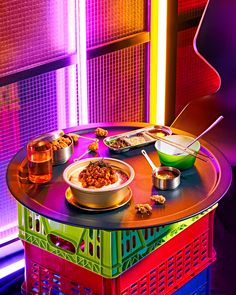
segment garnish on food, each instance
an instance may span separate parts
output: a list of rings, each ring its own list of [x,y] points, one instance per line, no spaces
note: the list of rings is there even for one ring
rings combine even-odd
[[[94,162],[90,162],[90,164],[84,169],[80,172],[79,176],[79,180],[84,188],[92,187],[99,188],[115,183],[118,179],[118,177],[116,173],[116,170],[114,169],[108,164],[102,160],[101,160]]]
[[[130,144],[125,141],[125,140],[121,138],[116,138],[118,139],[111,140],[106,143],[111,147],[115,149],[119,149],[130,146]]]

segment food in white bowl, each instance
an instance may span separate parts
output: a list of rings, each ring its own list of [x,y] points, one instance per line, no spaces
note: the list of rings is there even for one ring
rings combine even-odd
[[[66,182],[69,186],[74,197],[77,203],[85,207],[101,209],[114,206],[122,202],[130,192],[128,186],[134,178],[135,173],[132,167],[128,164],[119,160],[111,158],[89,158],[74,163],[70,165],[64,170],[63,177]],[[102,169],[95,169],[100,166],[104,166],[105,173]],[[102,178],[100,174],[104,174]]]
[[[71,175],[70,180],[73,184],[77,185],[82,188],[99,189],[103,187],[109,188],[116,187],[122,184],[128,180],[128,175],[121,170],[113,167],[102,159],[95,162],[90,162],[86,167],[77,170]]]

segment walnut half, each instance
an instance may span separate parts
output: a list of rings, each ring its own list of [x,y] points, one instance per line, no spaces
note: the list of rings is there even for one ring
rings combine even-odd
[[[164,204],[166,202],[166,198],[162,195],[152,195],[150,198],[151,200],[155,202],[155,204]]]
[[[99,128],[96,128],[95,133],[98,137],[106,137],[108,134],[108,130],[101,128],[97,127]]]
[[[72,138],[74,143],[77,144],[79,139],[79,135],[75,133],[69,133],[68,135]]]
[[[137,204],[136,203],[135,208],[137,211],[137,213],[144,214],[150,214],[152,210],[152,207],[148,204]]]

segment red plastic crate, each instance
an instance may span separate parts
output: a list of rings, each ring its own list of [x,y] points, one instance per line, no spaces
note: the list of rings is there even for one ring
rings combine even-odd
[[[171,294],[209,265],[215,260],[215,253],[213,247],[213,224],[214,210],[202,218],[177,235],[116,278],[110,279],[101,276],[33,245],[24,241],[26,263],[25,282],[23,288],[24,294],[59,295],[73,295],[77,294],[90,295],[98,294],[105,295],[138,295]]]
[[[173,295],[184,295],[182,294],[191,295],[209,295],[211,294],[210,285],[211,267],[209,266],[189,281],[183,286],[175,292],[174,293]]]
[[[215,206],[195,216],[182,221],[177,222],[173,224],[133,230],[107,230],[91,229],[68,225],[54,221],[37,214],[20,204],[18,204],[18,214],[19,236],[22,240],[41,248],[51,253],[85,268],[107,278],[115,278],[134,265],[150,253],[160,247],[169,240],[210,212],[216,208]]]

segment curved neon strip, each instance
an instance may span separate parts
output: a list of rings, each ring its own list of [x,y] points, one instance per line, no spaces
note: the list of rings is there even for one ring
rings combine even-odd
[[[214,71],[218,77],[219,81],[219,84],[218,89],[215,90],[216,93],[220,88],[221,86],[221,79],[220,75],[216,69],[202,56],[198,50],[197,45],[197,40],[199,32],[201,28],[202,23],[204,18],[209,5],[209,0],[208,1],[206,5],[200,21],[196,32],[194,37],[193,44],[194,50],[197,55]]]

